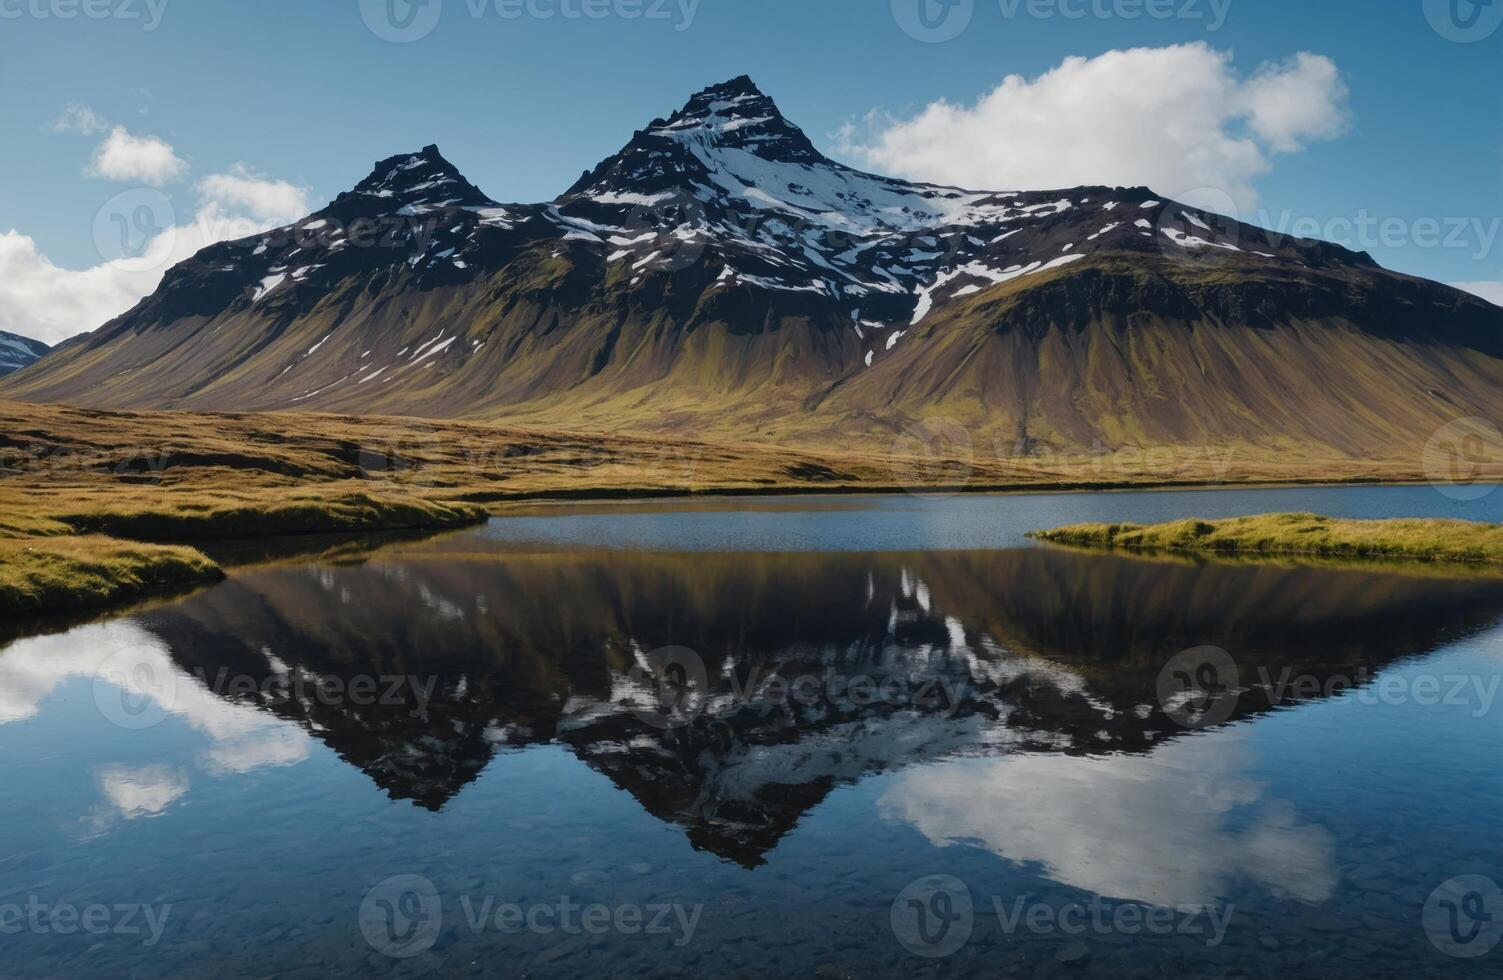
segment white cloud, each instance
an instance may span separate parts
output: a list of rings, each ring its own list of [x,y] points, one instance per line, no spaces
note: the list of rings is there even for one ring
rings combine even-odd
[[[166,270],[214,242],[241,238],[295,221],[312,210],[306,191],[285,182],[257,176],[240,164],[223,173],[210,175],[200,182],[198,208],[190,221],[162,220],[163,230],[145,243],[140,255],[108,260],[84,270],[65,269],[52,262],[31,238],[14,229],[0,234],[0,329],[55,344],[77,334],[94,329],[127,310],[155,290]]]
[[[204,768],[215,774],[243,774],[265,768],[286,767],[300,763],[309,757],[309,744],[307,734],[293,726],[259,730],[243,735],[219,739],[202,757]]]
[[[109,128],[109,124],[89,106],[82,103],[71,103],[66,105],[53,125],[54,131],[79,133],[85,135],[94,135]]]
[[[54,344],[98,327],[121,314],[155,290],[166,270],[212,243],[244,237],[294,222],[312,210],[308,190],[261,174],[240,162],[223,171],[205,176],[196,184],[197,200],[191,219],[176,216],[173,200],[144,186],[114,197],[102,207],[94,231],[104,261],[85,269],[64,269],[50,260],[31,237],[15,229],[0,233],[0,329]],[[188,167],[169,144],[155,137],[132,135],[124,126],[112,125],[85,103],[70,103],[52,124],[55,131],[88,134],[108,132],[86,172],[93,176],[157,186],[186,176]],[[113,236],[128,234],[135,245],[128,257],[114,258]],[[149,213],[149,240],[137,241],[142,205]]]
[[[45,702],[75,678],[90,681],[93,700],[106,720],[128,716],[138,725],[174,717],[208,738],[209,771],[249,772],[259,767],[293,765],[307,758],[311,737],[298,726],[247,704],[225,699],[176,663],[160,638],[128,621],[81,627],[71,633],[20,640],[0,651],[0,727],[38,717]],[[161,775],[150,768],[123,771],[107,785],[136,788],[133,796],[139,803],[180,795],[146,788],[173,784],[174,780],[140,778],[141,774]],[[117,802],[129,798],[123,793],[106,793]]]
[[[1270,171],[1274,154],[1298,151],[1308,142],[1337,136],[1347,124],[1347,89],[1331,59],[1304,52],[1284,63],[1264,65],[1244,80],[1235,73],[1231,55],[1199,42],[1163,48],[1114,50],[1093,58],[1073,57],[1034,79],[1012,74],[972,105],[936,101],[908,119],[875,112],[862,127],[849,126],[840,134],[843,148],[874,170],[980,189],[1045,189],[1091,184],[1147,185],[1171,197],[1214,188],[1240,208],[1252,208],[1258,200],[1253,181]]]
[[[102,795],[124,820],[129,820],[160,815],[189,791],[189,778],[186,773],[165,765],[153,765],[138,767],[111,765],[97,771],[96,776]]]
[[[60,268],[40,252],[34,240],[13,229],[0,235],[0,329],[54,344],[83,331],[91,330],[127,309],[153,289],[162,276],[162,268],[139,268],[139,260],[116,260],[78,271]]]
[[[160,186],[181,178],[187,171],[187,165],[176,153],[171,145],[157,137],[132,135],[122,126],[115,126],[95,151],[87,173],[91,176],[123,181],[135,181],[154,186]]]
[[[1161,745],[1148,755],[1102,756],[1012,755],[909,770],[897,777],[878,804],[886,818],[908,821],[938,847],[966,841],[1020,864],[1037,864],[1061,884],[1115,898],[1182,908],[1209,907],[1225,897],[1238,879],[1251,880],[1276,894],[1314,904],[1329,898],[1338,882],[1332,836],[1321,827],[1300,821],[1287,801],[1268,798],[1266,784],[1246,774],[1256,761],[1242,732],[1226,729]]]
[[[1473,281],[1451,283],[1454,287],[1474,294],[1481,297],[1498,306],[1503,306],[1503,281]]]
[[[202,198],[230,211],[242,211],[256,219],[284,224],[290,223],[307,214],[311,210],[306,189],[298,187],[286,181],[271,179],[256,173],[243,164],[235,164],[228,171],[207,176],[199,182],[198,189]]]
[[[1254,133],[1277,152],[1297,152],[1307,141],[1333,138],[1343,132],[1348,122],[1347,103],[1349,92],[1334,62],[1325,57],[1303,52],[1286,62],[1262,66],[1242,87],[1249,123]]]

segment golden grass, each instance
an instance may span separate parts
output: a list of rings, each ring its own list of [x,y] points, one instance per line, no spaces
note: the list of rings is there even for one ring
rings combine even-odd
[[[878,446],[831,448],[619,434],[593,435],[483,423],[304,413],[198,413],[171,411],[105,411],[0,400],[0,494],[8,487],[27,493],[45,514],[117,511],[121,494],[156,509],[169,496],[183,507],[240,499],[246,502],[355,494],[485,504],[544,497],[610,497],[859,490],[1100,489],[1117,487],[1426,479],[1418,457],[1406,465],[1272,451],[1230,443],[1095,453],[1016,455],[1011,444],[955,446],[941,439],[925,440],[923,428]]]
[[[942,456],[944,444],[913,438],[894,440],[890,451],[797,448],[744,442],[715,443],[624,434],[592,435],[482,423],[306,413],[204,413],[169,411],[111,411],[0,400],[0,539],[59,537],[92,533],[153,543],[456,527],[481,521],[487,514],[528,500],[889,490],[1070,489],[1423,478],[1422,473],[1342,459],[1281,458],[1225,446],[1087,456],[1013,456],[977,445],[962,459]],[[94,601],[93,573],[77,571],[79,601]],[[35,572],[41,551],[9,559]],[[146,571],[109,565],[138,579]]]
[[[13,616],[111,604],[156,590],[214,581],[224,576],[219,566],[193,548],[126,542],[99,535],[0,538],[0,614]]]
[[[7,499],[6,495],[0,494],[0,538],[29,537],[50,537],[75,533],[73,528],[59,520],[36,513],[33,507],[24,505],[14,497]]]
[[[1083,524],[1036,532],[1032,537],[1051,542],[1084,547],[1229,555],[1304,556],[1333,558],[1465,563],[1503,563],[1503,526],[1455,520],[1398,519],[1372,520],[1341,520],[1301,512],[1211,520],[1189,519],[1154,525],[1114,524]]]
[[[111,495],[110,502],[95,500],[88,507],[40,517],[18,508],[15,496],[0,497],[0,614],[13,615],[111,604],[159,589],[217,580],[224,575],[218,564],[194,548],[141,542],[453,527],[478,522],[486,516],[483,507],[401,496],[384,498],[361,493],[320,496],[290,493],[283,499],[274,494],[150,495],[138,490]]]
[[[95,502],[88,507],[59,514],[59,522],[79,530],[144,540],[184,540],[199,536],[216,538],[353,532],[377,530],[443,528],[477,523],[487,515],[485,509],[476,505],[402,496],[382,496],[363,492],[320,496],[294,492],[281,497],[272,493],[249,499],[240,494],[201,495],[186,498],[169,494],[118,499],[114,504]]]

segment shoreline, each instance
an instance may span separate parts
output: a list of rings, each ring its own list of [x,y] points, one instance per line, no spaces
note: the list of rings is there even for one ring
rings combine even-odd
[[[1384,519],[1336,519],[1308,513],[1274,513],[1209,520],[1190,518],[1148,525],[1095,523],[1072,525],[1031,532],[1030,539],[1104,553],[1152,554],[1255,559],[1328,559],[1428,565],[1448,564],[1503,568],[1503,525],[1451,519],[1390,518]]]
[[[1319,478],[1306,479],[1251,480],[1237,481],[1167,481],[1155,482],[1115,481],[1103,483],[1069,482],[971,484],[917,488],[899,485],[779,486],[746,488],[718,487],[699,489],[634,489],[586,488],[466,495],[464,502],[497,506],[545,503],[625,503],[766,497],[899,496],[923,497],[1103,494],[1141,492],[1219,491],[1333,488],[1357,486],[1386,487],[1432,486],[1432,482],[1422,478],[1385,478],[1381,477]],[[1486,485],[1503,487],[1503,476],[1495,484],[1488,480]],[[501,512],[492,511],[492,516],[504,516]]]
[[[466,505],[435,505],[361,497],[326,500],[320,508],[305,500],[291,506],[255,512],[212,510],[196,516],[97,512],[86,517],[24,518],[0,508],[8,533],[0,534],[0,621],[108,609],[166,592],[216,583],[227,577],[224,566],[194,544],[209,548],[216,544],[329,535],[348,539],[379,532],[439,531],[483,524],[490,516],[484,509]],[[237,529],[232,534],[216,534],[214,528],[227,525]]]
[[[1194,446],[1141,449],[1128,466],[1121,457],[947,458],[884,454],[879,446],[801,447],[533,430],[486,423],[300,413],[200,413],[176,411],[117,411],[0,400],[0,444],[0,543],[11,557],[0,580],[0,615],[122,601],[150,588],[173,560],[166,546],[220,544],[228,551],[253,551],[265,539],[466,527],[538,507],[716,506],[717,501],[985,495],[1055,495],[1424,485],[1417,456],[1394,450],[1380,458],[1357,459],[1316,449],[1283,451],[1245,446],[1228,447],[1213,467]],[[128,550],[131,558],[123,569],[104,559]],[[1503,468],[1474,475],[1503,482]],[[1168,464],[1146,464],[1168,452]]]
[[[621,506],[766,499],[782,500],[878,497],[905,494],[930,497],[1257,490],[1426,485],[1421,481],[1358,480],[1267,481],[1101,485],[1046,484],[983,486],[921,491],[887,486],[716,488],[699,491],[593,487],[508,495],[486,506],[424,500],[412,510],[413,498],[401,498],[402,508],[373,495],[327,498],[326,504],[358,502],[368,508],[358,520],[336,507],[308,511],[308,499],[298,500],[297,520],[285,521],[274,507],[249,529],[243,518],[223,523],[212,510],[195,519],[160,523],[125,514],[99,514],[88,520],[57,519],[40,533],[0,536],[0,555],[6,556],[7,575],[0,578],[0,618],[13,624],[29,619],[95,613],[222,581],[230,569],[248,562],[235,556],[282,551],[275,544],[299,541],[328,545],[327,549],[309,548],[308,556],[344,548],[374,536],[422,535],[482,526],[491,519],[503,519],[529,507]],[[1106,553],[1237,559],[1330,559],[1387,564],[1503,565],[1503,558],[1489,559],[1330,548],[1308,550],[1239,548],[1230,545],[1136,544],[1121,533],[1144,529],[1134,525],[1091,525],[1036,531],[1028,536],[1040,542]],[[131,535],[128,529],[174,527],[180,534]],[[89,526],[116,527],[118,534],[94,533]],[[310,519],[310,514],[336,515],[325,524]],[[216,533],[215,526],[235,528],[229,533]]]

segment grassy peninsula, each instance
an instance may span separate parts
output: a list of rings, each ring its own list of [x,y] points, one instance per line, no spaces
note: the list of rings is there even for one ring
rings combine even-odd
[[[477,506],[409,498],[384,498],[364,494],[272,497],[253,502],[233,497],[156,502],[121,492],[115,506],[56,516],[29,514],[12,495],[0,495],[0,615],[23,615],[110,605],[157,591],[213,582],[225,577],[221,566],[200,551],[184,542],[250,536],[454,527],[483,520],[486,511]]]
[[[1120,524],[1082,524],[1035,532],[1033,538],[1054,543],[1090,548],[1248,556],[1300,556],[1328,558],[1460,563],[1503,563],[1503,525],[1451,520],[1403,519],[1365,520],[1335,519],[1307,513],[1286,513],[1212,520],[1188,519],[1152,525]]]

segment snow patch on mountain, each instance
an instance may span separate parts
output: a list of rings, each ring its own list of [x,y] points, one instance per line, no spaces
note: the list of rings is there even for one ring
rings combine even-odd
[[[30,365],[47,353],[51,349],[47,344],[0,330],[0,375],[8,374]]]

